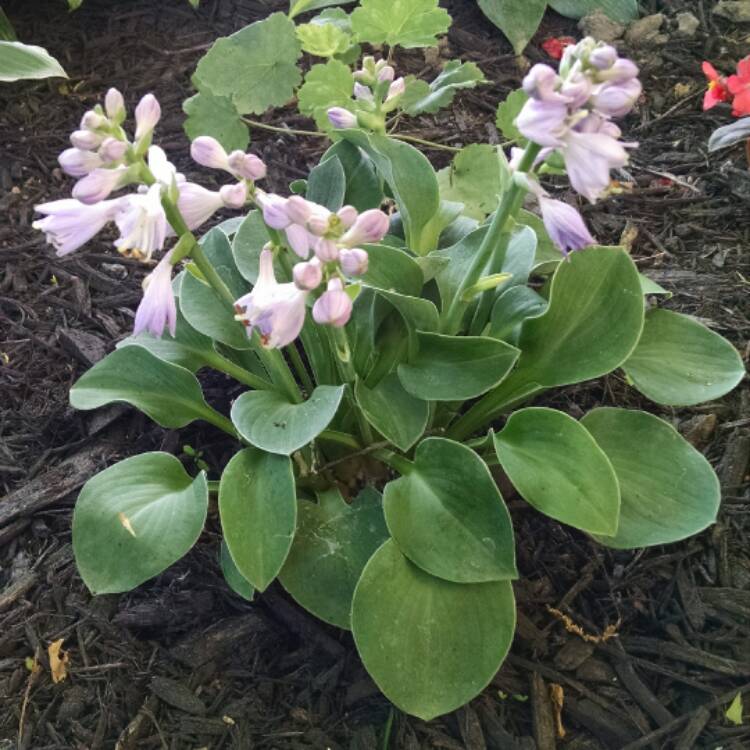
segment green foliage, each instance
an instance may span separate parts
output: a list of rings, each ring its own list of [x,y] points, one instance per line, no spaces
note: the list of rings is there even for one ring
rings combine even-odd
[[[10,82],[20,80],[31,80],[55,77],[68,77],[61,65],[44,49],[40,47],[10,40],[0,40],[0,82]],[[6,28],[5,36],[9,35]]]
[[[294,18],[300,14],[332,6],[347,4],[353,2],[353,0],[290,0],[289,19]]]
[[[447,32],[451,20],[449,14],[438,6],[438,0],[361,0],[360,5],[351,15],[353,31],[359,41],[374,44],[398,45],[407,48],[434,46],[438,37]]]
[[[621,23],[627,23],[637,18],[639,11],[637,0],[547,0],[551,8],[562,15],[578,19],[599,9],[612,19]]]
[[[294,25],[286,16],[280,13],[274,13],[265,19],[249,25],[228,37],[218,39],[199,62],[193,78],[194,83],[200,92],[229,98],[239,113],[262,113],[270,107],[282,105],[292,98],[295,90],[301,79],[301,73],[297,65],[301,52]]]
[[[279,577],[281,583],[297,602],[322,620],[345,629],[351,629],[351,613],[354,590],[367,561],[388,537],[380,493],[367,487],[348,505],[336,488],[319,493],[317,503],[301,500],[299,504],[299,522],[293,545]]]
[[[328,109],[335,106],[346,106],[351,100],[354,79],[350,67],[337,60],[330,60],[326,63],[314,65],[305,77],[305,81],[298,94],[300,111],[314,118],[318,127],[324,130],[330,130],[331,126],[326,115]]]
[[[481,691],[496,673],[511,644],[515,628],[515,605],[511,584],[507,581],[467,584],[453,583],[430,575],[409,561],[391,539],[375,553],[366,566],[355,591],[352,612],[352,627],[355,641],[364,665],[386,697],[406,712],[428,720],[461,706]]]
[[[523,138],[520,132],[515,125],[515,120],[528,99],[528,95],[521,89],[517,89],[509,94],[498,106],[496,117],[496,126],[503,136],[510,141],[516,141],[520,142]]]
[[[334,23],[320,23],[313,22],[297,26],[296,33],[303,51],[318,57],[330,58],[344,53],[352,46],[352,36]]]
[[[232,558],[225,541],[222,541],[220,549],[220,558],[219,560],[221,569],[228,586],[237,594],[248,601],[253,601],[255,591],[252,585],[242,575],[237,568]]]
[[[127,459],[104,470],[89,480],[81,490],[73,516],[73,547],[78,569],[86,585],[94,594],[117,593],[130,590],[158,574],[186,554],[195,543],[203,529],[207,512],[208,494],[206,479],[203,473],[194,479],[187,474],[177,459],[166,453],[145,453]]]
[[[484,74],[475,63],[462,63],[457,60],[447,62],[441,73],[429,84],[423,80],[414,78],[409,81],[401,105],[404,112],[409,115],[417,115],[427,113],[435,113],[441,108],[449,106],[458,90],[469,88],[474,88],[479,84],[485,82]]]
[[[242,121],[241,117],[231,99],[224,96],[215,96],[207,91],[197,94],[183,102],[183,110],[188,116],[184,124],[185,132],[191,141],[200,136],[213,136],[229,153],[233,150],[246,150],[250,141],[248,126]]]

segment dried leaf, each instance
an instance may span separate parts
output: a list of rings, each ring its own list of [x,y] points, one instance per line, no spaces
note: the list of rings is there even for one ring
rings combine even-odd
[[[605,642],[612,638],[618,636],[617,632],[621,623],[620,619],[614,624],[608,625],[605,629],[603,635],[592,635],[587,633],[568,616],[563,613],[559,610],[548,606],[547,611],[561,621],[567,632],[577,635],[585,641],[591,643],[600,643]]]
[[[567,734],[562,722],[562,711],[564,700],[564,691],[561,685],[552,682],[549,687],[551,701],[553,706],[556,732],[558,738],[563,739]]]
[[[61,682],[66,679],[68,675],[69,653],[62,651],[62,645],[65,640],[61,638],[49,645],[48,650],[51,676],[54,684]]]

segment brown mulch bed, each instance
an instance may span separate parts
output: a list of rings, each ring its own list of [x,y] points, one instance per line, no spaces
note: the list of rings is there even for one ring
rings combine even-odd
[[[196,61],[213,40],[287,4],[278,0],[204,0],[197,14],[182,0],[88,0],[77,14],[66,13],[64,0],[17,1],[3,4],[23,40],[45,46],[61,60],[71,79],[0,87],[0,526],[0,748],[318,748],[376,750],[391,711],[360,665],[350,635],[318,624],[274,588],[249,605],[228,591],[217,565],[218,536],[210,529],[186,559],[129,595],[91,598],[76,574],[70,544],[70,518],[76,490],[96,470],[138,450],[172,451],[193,468],[181,446],[188,443],[216,467],[227,461],[227,441],[209,425],[178,434],[155,426],[131,409],[117,406],[92,414],[74,412],[66,401],[69,385],[131,329],[143,270],[99,241],[61,260],[30,227],[35,202],[64,196],[71,186],[55,162],[82,111],[115,84],[131,103],[148,90],[157,93],[164,110],[159,140],[182,171],[192,174],[180,111]],[[745,748],[750,746],[750,726],[729,724],[723,714],[736,692],[750,693],[750,539],[747,473],[750,450],[750,393],[741,387],[721,402],[676,411],[648,404],[617,375],[557,393],[554,403],[575,415],[602,402],[644,407],[670,420],[715,464],[725,496],[718,524],[700,536],[672,546],[625,552],[602,549],[581,534],[542,518],[518,500],[509,501],[517,531],[519,628],[510,656],[488,690],[465,708],[429,723],[395,714],[390,748],[603,748]],[[750,177],[740,148],[708,156],[705,145],[709,132],[727,119],[727,111],[700,112],[700,61],[707,57],[728,68],[744,53],[749,26],[734,27],[710,15],[710,2],[651,1],[646,11],[692,11],[704,22],[696,36],[633,52],[643,67],[646,98],[624,130],[642,143],[626,173],[617,175],[623,191],[585,212],[600,241],[629,241],[639,268],[676,295],[665,305],[702,318],[748,355],[749,223]],[[414,124],[408,132],[457,145],[498,137],[492,124],[497,101],[517,85],[522,74],[505,41],[468,0],[448,2],[456,22],[449,36],[451,55],[478,62],[491,84],[458,97],[450,111]],[[272,166],[270,188],[280,191],[314,165],[322,143],[255,130],[253,148]],[[70,676],[58,685],[51,680],[46,647],[62,637],[70,656]],[[537,44],[549,33],[572,33],[573,24],[552,14],[527,53],[531,62],[545,59]],[[209,400],[225,404],[236,392],[219,376],[204,382]],[[411,51],[396,60],[406,71],[432,73],[436,64]],[[562,687],[564,739],[555,736],[550,686]],[[275,125],[309,126],[290,106],[264,118]],[[563,614],[592,638],[569,633]]]

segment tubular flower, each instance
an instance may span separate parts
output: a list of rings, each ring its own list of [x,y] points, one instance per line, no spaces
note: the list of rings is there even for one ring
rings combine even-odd
[[[176,329],[177,313],[176,305],[171,283],[172,269],[171,257],[173,250],[166,253],[151,273],[143,281],[144,294],[136,312],[134,328],[135,335],[147,330],[157,337],[161,337],[166,327],[174,338]]]
[[[710,62],[704,61],[702,64],[702,69],[704,74],[708,80],[707,88],[703,100],[703,109],[704,111],[712,108],[722,102],[728,101],[731,97],[731,93],[728,88],[725,80],[716,70]]]
[[[85,204],[93,204],[106,199],[113,192],[131,183],[132,173],[129,167],[122,165],[114,168],[98,168],[94,169],[76,183],[72,191],[72,196]]]
[[[734,96],[732,104],[732,113],[736,116],[743,116],[750,115],[750,56],[747,56],[737,64],[737,74],[729,76],[726,81],[726,85],[729,91]]]
[[[595,243],[579,212],[572,206],[561,201],[549,198],[545,196],[539,196],[539,203],[545,228],[553,241],[566,257],[570,251],[578,250],[591,245]]]
[[[349,321],[353,307],[352,300],[346,292],[340,279],[333,279],[328,282],[327,291],[322,294],[314,304],[312,313],[315,321],[322,325],[331,325],[335,327],[343,327]]]
[[[618,57],[615,49],[609,45],[597,44],[591,37],[564,49],[559,74],[547,65],[535,65],[524,78],[523,89],[530,97],[516,119],[517,128],[529,140],[547,149],[560,151],[573,187],[593,203],[609,185],[610,169],[624,166],[628,162],[627,149],[637,144],[619,142],[620,130],[609,119],[625,115],[631,110],[641,92],[641,85],[637,77],[638,69],[630,60]]]
[[[114,218],[121,236],[114,243],[119,252],[146,261],[150,260],[154,252],[163,248],[169,227],[165,213],[161,203],[161,186],[155,183],[144,193],[133,194],[123,198],[122,208]]]
[[[264,249],[261,253],[258,279],[252,291],[235,301],[236,319],[246,325],[248,337],[257,329],[263,346],[267,348],[278,348],[288,345],[297,338],[304,324],[307,292],[301,289],[294,283],[278,283],[275,278],[273,267],[273,257],[270,250]]]

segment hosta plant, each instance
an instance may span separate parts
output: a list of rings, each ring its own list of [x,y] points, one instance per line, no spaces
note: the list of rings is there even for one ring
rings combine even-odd
[[[513,523],[495,478],[503,471],[520,497],[539,512],[617,550],[670,543],[695,534],[715,521],[719,484],[707,460],[666,421],[645,411],[597,406],[579,419],[544,405],[546,392],[615,372],[657,405],[689,405],[721,397],[743,378],[742,360],[728,342],[692,318],[647,304],[655,290],[622,247],[598,246],[575,207],[552,197],[539,181],[546,173],[566,173],[573,190],[593,203],[608,189],[610,168],[624,165],[633,143],[622,142],[614,119],[626,114],[640,93],[637,68],[614,49],[587,39],[565,50],[559,71],[537,64],[523,81],[523,104],[514,119],[519,144],[507,158],[500,149],[483,145],[484,182],[463,181],[458,167],[440,179],[426,158],[411,145],[343,120],[332,145],[295,194],[284,196],[263,190],[267,166],[253,154],[226,150],[210,135],[194,139],[191,156],[198,164],[227,173],[227,183],[217,192],[185,180],[151,141],[161,110],[150,94],[135,108],[135,134],[128,136],[124,100],[111,89],[102,107],[87,112],[59,163],[78,180],[71,198],[37,206],[45,217],[35,222],[61,254],[75,251],[110,221],[118,228],[117,250],[155,265],[146,280],[133,334],[77,381],[69,396],[74,407],[85,410],[127,401],[170,430],[201,420],[222,431],[235,452],[228,464],[190,473],[175,456],[160,452],[139,454],[107,468],[86,483],[75,507],[72,538],[79,572],[92,593],[125,592],[156,576],[190,550],[205,527],[210,493],[216,493],[223,544],[217,553],[229,585],[247,599],[277,580],[300,605],[329,624],[351,631],[363,663],[385,695],[402,710],[429,719],[466,703],[489,683],[510,648],[515,626],[513,583],[517,576]],[[196,372],[209,368],[224,373],[233,402],[227,414],[205,401]],[[197,238],[194,232],[222,207],[244,212]]]

